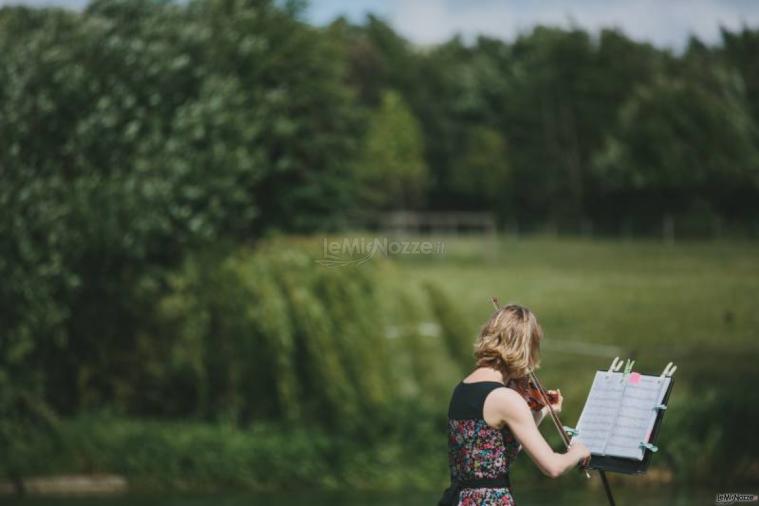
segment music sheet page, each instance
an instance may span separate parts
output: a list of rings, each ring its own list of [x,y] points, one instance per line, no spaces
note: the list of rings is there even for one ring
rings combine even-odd
[[[595,377],[587,400],[576,428],[578,432],[577,438],[587,445],[592,454],[613,456],[642,460],[644,453],[641,443],[648,441],[657,416],[656,408],[662,401],[671,379],[641,375],[637,373],[625,374],[599,371]]]

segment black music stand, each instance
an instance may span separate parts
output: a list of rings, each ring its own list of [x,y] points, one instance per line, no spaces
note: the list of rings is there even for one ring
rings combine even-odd
[[[606,476],[606,472],[613,472],[625,474],[642,474],[648,469],[653,452],[649,449],[645,449],[643,460],[638,460],[634,459],[591,454],[591,460],[587,468],[599,471],[602,481],[610,506],[615,506],[615,502]],[[655,444],[659,433],[664,414],[666,410],[659,410],[649,438],[648,443]],[[667,407],[675,379],[670,377],[670,381],[661,403]]]

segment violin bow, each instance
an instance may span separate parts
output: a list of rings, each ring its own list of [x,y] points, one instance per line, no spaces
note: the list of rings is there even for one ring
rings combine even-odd
[[[548,394],[534,371],[529,371],[529,377],[537,389],[544,403],[548,408],[550,417],[555,427],[559,433],[566,449],[570,449],[571,441],[567,432],[563,429],[563,425],[560,420],[557,414],[552,407],[548,397]],[[491,301],[497,311],[501,308],[497,297],[491,297]],[[586,468],[580,467],[581,472],[584,472],[586,478],[590,480],[591,476]]]

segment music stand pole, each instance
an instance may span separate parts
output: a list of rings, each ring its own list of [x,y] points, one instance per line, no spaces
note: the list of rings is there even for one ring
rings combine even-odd
[[[599,470],[599,474],[600,474],[606,495],[610,506],[615,506],[615,502],[612,494],[610,486],[607,479],[606,474],[604,470]]]

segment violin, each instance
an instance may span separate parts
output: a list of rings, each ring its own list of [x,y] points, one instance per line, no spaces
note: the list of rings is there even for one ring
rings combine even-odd
[[[541,394],[540,390],[533,380],[531,375],[516,379],[510,379],[506,386],[515,390],[523,397],[532,411],[541,411],[546,405],[545,399]],[[555,404],[558,400],[559,396],[556,392],[546,391],[547,399],[550,404]]]

